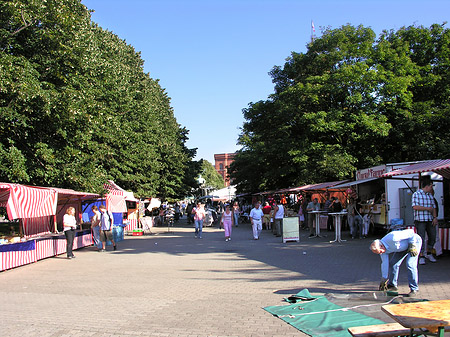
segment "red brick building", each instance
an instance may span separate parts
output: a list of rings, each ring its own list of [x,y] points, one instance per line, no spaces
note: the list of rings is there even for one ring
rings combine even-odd
[[[224,180],[225,186],[230,186],[230,182],[228,176],[228,167],[234,160],[235,153],[225,153],[223,154],[216,154],[214,155],[215,163],[215,168],[218,173],[222,176]]]

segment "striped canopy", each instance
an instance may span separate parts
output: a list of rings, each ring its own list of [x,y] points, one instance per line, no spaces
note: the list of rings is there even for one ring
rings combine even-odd
[[[39,188],[15,184],[0,183],[0,206],[6,207],[9,219],[12,220],[22,218],[33,218],[52,215],[56,214],[57,196],[56,191],[46,188]]]
[[[440,159],[436,160],[425,161],[403,167],[399,169],[388,172],[382,175],[381,177],[386,177],[384,178],[400,175],[412,174],[417,173],[434,172],[446,178],[450,179],[450,159]]]

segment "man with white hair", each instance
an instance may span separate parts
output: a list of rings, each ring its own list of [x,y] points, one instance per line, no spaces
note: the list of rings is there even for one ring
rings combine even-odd
[[[397,291],[397,284],[399,268],[405,257],[408,271],[408,281],[410,289],[409,297],[415,297],[419,291],[418,282],[418,257],[422,244],[422,240],[420,236],[414,233],[413,229],[405,229],[407,230],[392,231],[379,240],[374,240],[370,246],[371,251],[376,254],[379,254],[382,261],[381,266],[381,272],[382,276],[379,290],[388,290]]]

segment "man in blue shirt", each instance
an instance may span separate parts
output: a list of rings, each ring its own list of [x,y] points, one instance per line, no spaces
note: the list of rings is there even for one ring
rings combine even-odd
[[[408,273],[408,281],[410,289],[409,297],[413,297],[417,295],[419,289],[418,284],[418,257],[422,244],[422,240],[420,236],[414,233],[413,229],[405,229],[407,230],[393,231],[384,236],[381,240],[374,240],[370,247],[373,253],[379,254],[382,261],[381,266],[382,279],[380,285],[380,290],[390,290],[397,291],[397,284],[399,268],[404,259],[406,258]]]

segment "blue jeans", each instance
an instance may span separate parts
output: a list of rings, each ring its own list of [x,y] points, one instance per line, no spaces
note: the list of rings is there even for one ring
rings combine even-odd
[[[102,244],[100,238],[100,226],[97,226],[92,229],[93,235],[94,245],[99,249],[103,248],[102,247]]]
[[[400,266],[405,258],[406,258],[407,269],[408,273],[408,281],[410,289],[416,291],[419,289],[418,284],[418,268],[417,270],[418,260],[419,256],[411,256],[406,249],[406,251],[397,252],[389,254],[389,283],[397,288],[398,275]]]
[[[238,226],[239,214],[240,213],[233,213],[234,219],[234,225],[237,226]]]
[[[354,218],[353,229],[353,233],[352,237],[356,237],[357,233],[359,236],[359,238],[363,238],[362,237],[363,219],[361,215],[356,215]]]
[[[195,233],[196,237],[198,235],[201,239],[202,234],[203,220],[195,220]]]

